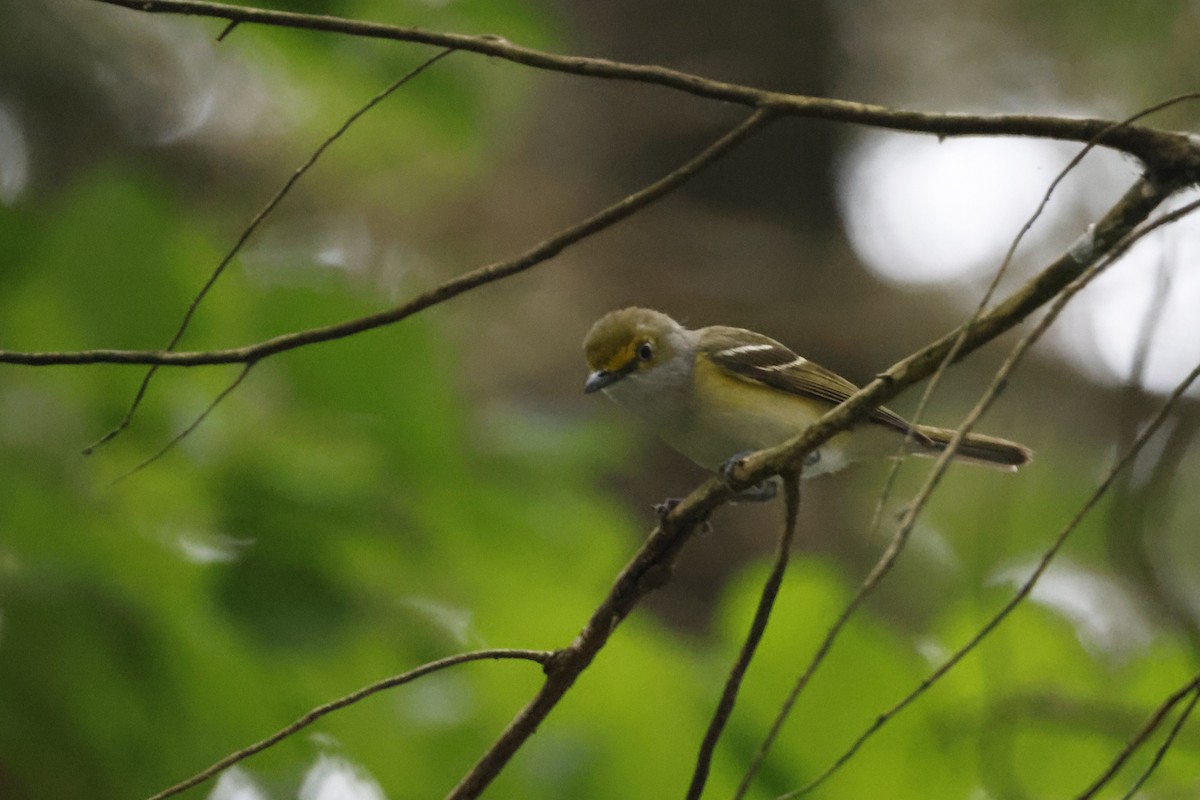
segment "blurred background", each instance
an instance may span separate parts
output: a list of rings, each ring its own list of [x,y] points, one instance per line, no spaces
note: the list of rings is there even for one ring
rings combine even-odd
[[[145,797],[278,728],[317,704],[433,658],[479,647],[554,648],[568,644],[653,523],[651,504],[686,493],[706,476],[600,397],[583,395],[582,337],[596,316],[627,304],[655,306],[690,324],[752,326],[859,382],[953,327],[974,309],[1011,240],[1076,147],[1033,140],[938,139],[784,119],[651,208],[519,277],[479,290],[389,328],[268,359],[174,452],[131,477],[112,484],[192,421],[237,373],[229,367],[161,371],[130,429],[88,458],[80,450],[120,420],[142,375],[140,367],[0,367],[0,799]],[[218,44],[221,22],[140,14],[84,0],[0,0],[0,348],[19,350],[162,347],[190,300],[257,211],[320,142],[371,96],[432,53],[412,45],[241,25]],[[746,111],[653,87],[543,73],[495,59],[455,53],[369,112],[299,183],[206,299],[181,347],[228,347],[383,309],[465,270],[514,255],[678,166],[743,117]],[[1016,476],[962,465],[951,470],[893,574],[844,634],[796,709],[749,795],[768,798],[803,785],[997,610],[1166,394],[1200,360],[1198,228],[1184,222],[1141,244],[1075,302],[979,427],[1032,446],[1036,461]],[[909,2],[633,2],[298,0],[274,7],[503,37],[535,48],[671,66],[725,81],[925,110],[1123,116],[1198,85],[1200,5],[1182,0]],[[1159,702],[1195,672],[1200,635],[1200,461],[1192,445],[1200,417],[1193,394],[1073,538],[1025,605],[943,682],[883,730],[816,798],[1028,798],[1072,796],[1088,785]],[[673,581],[629,620],[488,795],[520,798],[665,797],[683,793],[699,740],[750,617],[782,516],[776,505],[726,507],[684,553]],[[446,793],[539,685],[536,665],[491,662],[455,668],[349,708],[185,796],[226,800],[438,797]],[[866,465],[806,483],[797,556],[713,767],[709,796],[729,797],[787,690],[884,546],[891,527],[870,528],[888,465]],[[1006,293],[1079,238],[1136,177],[1136,164],[1099,151],[1066,180],[1024,243],[1000,291]],[[960,420],[1016,338],[1009,335],[949,372],[923,419],[947,426]],[[1200,729],[1187,727],[1139,798],[1192,798],[1200,788]],[[883,518],[893,520],[929,466],[906,462]],[[1200,110],[1185,103],[1153,123],[1193,131]],[[1104,796],[1119,797],[1150,760],[1149,747]],[[913,389],[892,405],[911,414],[920,395]]]

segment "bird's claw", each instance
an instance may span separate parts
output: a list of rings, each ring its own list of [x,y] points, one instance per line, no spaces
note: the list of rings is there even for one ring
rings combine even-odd
[[[660,526],[665,525],[667,516],[681,503],[681,498],[668,498],[658,503],[654,504],[652,508],[658,519]],[[697,529],[701,535],[709,535],[712,531],[712,524],[708,519],[704,519],[699,525]]]
[[[718,469],[718,474],[730,489],[735,491],[734,502],[764,502],[773,499],[779,490],[777,484],[772,478],[750,487],[741,489],[734,488],[734,471],[744,463],[745,457],[754,451],[746,451],[734,455],[721,464]]]
[[[654,504],[652,508],[658,519],[661,523],[679,504],[682,498],[673,498],[673,497]]]
[[[778,489],[777,482],[773,479],[769,479],[761,483],[743,490],[737,493],[734,498],[734,502],[765,502],[771,500],[777,495]]]

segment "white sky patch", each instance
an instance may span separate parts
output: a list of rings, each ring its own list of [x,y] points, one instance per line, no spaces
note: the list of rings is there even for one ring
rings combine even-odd
[[[1014,236],[1038,205],[1046,187],[1070,156],[1061,144],[1029,139],[1007,138],[951,138],[940,142],[933,136],[865,135],[844,161],[839,189],[841,210],[852,245],[865,264],[879,276],[893,283],[921,285],[956,280],[999,265]],[[1031,244],[1044,239],[1047,220],[1029,234]],[[1052,216],[1060,204],[1053,204],[1046,212]]]
[[[239,560],[242,551],[254,544],[254,539],[236,538],[224,534],[199,531],[186,531],[178,534],[174,539],[176,547],[188,561],[198,564],[230,563]]]
[[[429,675],[413,684],[404,692],[397,695],[397,705],[406,722],[426,728],[446,728],[458,725],[467,719],[474,707],[473,694],[469,685],[461,676],[443,675]]]
[[[270,225],[243,251],[242,261],[247,277],[261,285],[320,286],[333,274],[341,273],[353,276],[363,276],[369,273],[379,257],[378,245],[367,221],[359,214],[347,211],[339,213],[303,215]]]
[[[964,299],[964,311],[976,303],[983,283],[1001,263],[1011,241],[1036,208],[1052,180],[1078,150],[1078,145],[1017,138],[937,138],[875,133],[865,135],[843,160],[839,199],[848,235],[863,264],[880,277],[895,284],[953,290]],[[1195,214],[1148,236],[1070,303],[1049,339],[1074,367],[1098,380],[1116,384],[1129,380],[1144,325],[1151,318],[1154,328],[1141,382],[1150,391],[1167,394],[1200,360],[1200,215]],[[1022,244],[1015,270],[1026,275],[1068,251],[1086,255],[1089,228],[1137,177],[1127,160],[1108,152],[1094,152],[1062,184]],[[1176,198],[1159,214],[1199,197],[1194,190]],[[1166,291],[1157,307],[1155,297],[1165,279]]]
[[[305,777],[298,794],[298,800],[385,800],[386,796],[378,782],[360,768],[342,759],[322,754],[309,770]]]
[[[1150,644],[1154,633],[1153,625],[1138,606],[1134,598],[1121,584],[1101,573],[1066,564],[1056,564],[1049,567],[1032,590],[1030,600],[1058,612],[1071,623],[1081,644],[1091,652],[1109,655],[1122,655],[1131,651],[1143,649]],[[1032,573],[1034,566],[1030,564],[999,571],[990,582],[994,584],[1009,584],[1015,587],[1024,583]]]
[[[258,787],[245,771],[235,766],[221,774],[208,800],[268,800],[268,796]]]
[[[416,613],[434,627],[438,628],[460,645],[466,645],[472,642],[478,642],[481,638],[474,629],[473,615],[470,610],[452,606],[436,599],[427,597],[412,596],[402,599],[401,604]]]
[[[1200,217],[1192,215],[1147,237],[1075,299],[1074,325],[1066,338],[1067,355],[1083,361],[1085,367],[1096,377],[1113,382],[1124,382],[1131,377],[1139,344],[1147,333],[1150,337],[1141,383],[1148,391],[1169,393],[1200,361]],[[1172,202],[1171,207],[1177,207],[1200,196],[1195,191]],[[1200,394],[1194,387],[1191,394]]]

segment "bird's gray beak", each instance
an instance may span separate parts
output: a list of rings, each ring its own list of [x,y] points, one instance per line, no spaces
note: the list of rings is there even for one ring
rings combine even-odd
[[[626,372],[616,371],[596,370],[590,374],[586,380],[584,388],[585,393],[593,393],[613,384],[625,376]]]

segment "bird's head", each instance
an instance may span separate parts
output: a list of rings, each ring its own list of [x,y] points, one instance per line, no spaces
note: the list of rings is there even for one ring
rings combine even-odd
[[[674,360],[681,352],[686,330],[669,316],[649,308],[631,307],[607,313],[594,324],[585,338],[584,348],[590,372],[585,384],[585,392],[591,393],[610,386],[632,375],[644,374]]]

